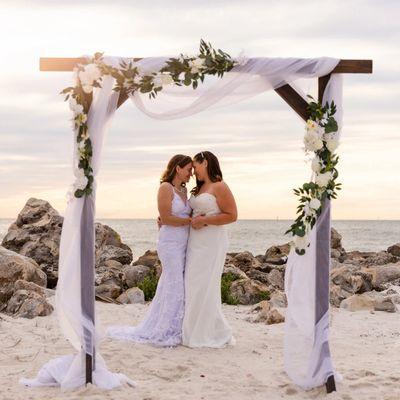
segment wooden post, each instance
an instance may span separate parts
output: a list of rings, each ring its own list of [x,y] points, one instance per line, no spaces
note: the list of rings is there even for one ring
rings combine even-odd
[[[331,201],[326,198],[322,205],[322,209],[321,216],[323,216],[323,220],[318,222],[316,235],[317,245],[317,253],[316,257],[317,261],[316,272],[316,295],[315,314],[316,318],[315,323],[316,327],[321,318],[329,311],[330,275],[330,268],[331,248],[330,244],[331,240]],[[331,76],[331,74],[329,74],[318,78],[318,101],[322,104],[324,92]],[[325,384],[327,393],[330,393],[336,390],[334,375],[332,374],[327,379]],[[330,350],[329,343],[326,343],[323,350],[325,354],[321,354],[321,358],[325,356],[330,358]]]

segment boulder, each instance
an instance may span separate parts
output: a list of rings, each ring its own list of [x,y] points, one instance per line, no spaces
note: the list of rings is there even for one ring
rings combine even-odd
[[[347,253],[344,262],[356,265],[360,265],[368,267],[369,266],[375,266],[388,264],[392,263],[396,263],[399,258],[385,251],[375,252],[367,252],[353,251]]]
[[[143,304],[145,303],[145,299],[144,294],[142,290],[136,287],[132,287],[120,295],[116,300],[124,304],[135,304],[140,303],[138,304]]]
[[[287,243],[282,245],[273,246],[267,249],[265,254],[264,257],[264,262],[274,264],[285,263],[287,259],[287,255],[289,254],[290,250],[290,245],[291,244]]]
[[[263,322],[268,325],[278,323],[284,322],[284,318],[277,309],[273,308],[268,301],[264,300],[254,306],[250,311],[253,315],[247,318],[248,321],[255,323]]]
[[[285,289],[284,288],[284,276],[282,272],[277,269],[273,269],[268,275],[268,281],[270,285],[281,290]]]
[[[388,253],[397,257],[400,257],[400,243],[397,243],[393,245],[389,247],[388,247],[387,251]]]
[[[52,288],[56,287],[58,276],[58,270],[59,248],[63,219],[55,209],[46,201],[34,198],[30,198],[19,214],[16,221],[10,227],[2,242],[4,247],[15,252],[33,259],[47,275],[47,287]],[[132,260],[132,252],[128,246],[122,242],[118,233],[108,226],[97,223],[95,224],[96,238],[95,250],[96,262],[96,267],[100,267],[110,260],[116,260],[123,264],[129,264]]]
[[[99,296],[106,297],[113,299],[117,299],[121,293],[122,291],[121,287],[113,283],[109,283],[111,284],[101,284],[95,287],[95,294]]]
[[[277,290],[271,294],[270,301],[270,303],[271,305],[276,307],[283,308],[287,307],[287,298],[285,292]]]
[[[142,283],[145,277],[149,276],[153,273],[153,269],[149,266],[136,264],[137,265],[128,265],[124,266],[123,271],[123,281],[127,288],[131,288],[136,287]]]
[[[231,263],[246,273],[250,270],[256,268],[261,267],[261,263],[257,258],[253,256],[251,252],[247,251],[236,254],[231,260]]]
[[[355,294],[345,299],[341,302],[340,307],[348,311],[362,311],[367,310],[371,311],[374,310],[374,300],[367,296]]]
[[[332,283],[341,287],[345,291],[353,294],[358,293],[362,293],[368,291],[372,289],[372,276],[370,272],[366,270],[362,270],[359,266],[349,264],[345,264],[344,266],[338,267],[330,271],[330,276]]]
[[[149,267],[156,273],[157,278],[159,278],[162,272],[161,262],[160,261],[156,250],[148,250],[134,262],[133,261],[132,265],[141,265]]]
[[[250,279],[240,279],[232,282],[230,289],[231,295],[238,300],[239,304],[254,304],[260,302],[260,301],[269,299],[270,295],[269,287],[257,281]]]
[[[247,277],[253,279],[251,280],[256,280],[267,285],[269,284],[269,274],[265,272],[263,272],[257,269],[249,269],[247,273]]]
[[[400,283],[400,263],[395,264],[385,265],[371,267],[366,269],[372,276],[372,284],[373,288],[379,290],[385,290],[388,286]]]
[[[20,317],[27,318],[31,319],[38,316],[46,316],[52,313],[54,307],[46,301],[46,297],[42,294],[35,290],[31,290],[19,289],[14,292],[7,305],[6,312],[15,316]]]
[[[0,310],[5,308],[7,303],[15,291],[15,285],[18,280],[21,280],[34,283],[45,288],[47,279],[45,273],[41,270],[36,262],[28,257],[22,256],[1,246],[0,247]]]
[[[222,276],[228,275],[228,274],[232,276],[235,280],[238,279],[247,279],[248,277],[243,271],[234,265],[232,264],[225,264]]]
[[[338,285],[334,284],[330,284],[330,304],[336,307],[340,307],[341,302],[345,299],[353,295],[354,294],[343,289]]]
[[[56,285],[58,274],[58,268],[59,246],[63,219],[55,209],[46,201],[34,198],[30,198],[25,205],[19,214],[16,221],[10,226],[7,233],[3,239],[2,246],[8,249],[33,259],[47,275],[47,285],[52,288]]]

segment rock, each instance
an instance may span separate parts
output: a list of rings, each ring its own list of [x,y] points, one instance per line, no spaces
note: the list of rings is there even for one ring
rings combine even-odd
[[[268,301],[264,300],[257,304],[251,309],[250,313],[258,313],[254,316],[252,316],[247,319],[250,322],[258,323],[263,322],[267,324],[272,324],[284,322],[284,317],[280,314],[278,310],[272,307]]]
[[[287,300],[286,295],[284,292],[280,291],[276,291],[272,293],[270,300],[270,304],[273,306],[283,308],[287,307]]]
[[[224,276],[230,274],[235,280],[238,279],[247,279],[248,277],[244,272],[234,265],[232,264],[228,264],[224,266],[224,268],[222,276]]]
[[[285,319],[283,315],[276,309],[272,309],[269,313],[267,317],[266,322],[267,325],[281,323],[285,321]]]
[[[372,276],[372,284],[374,288],[378,290],[382,290],[386,289],[388,285],[399,283],[400,277],[400,263],[395,264],[373,267],[371,267],[365,270],[369,271]]]
[[[114,263],[111,267],[104,266],[98,267],[95,271],[95,285],[108,284],[113,284],[122,287],[124,280],[124,273],[122,264],[118,263]]]
[[[346,257],[344,261],[345,263],[349,263],[357,265],[368,266],[372,266],[383,265],[392,263],[396,263],[399,259],[397,257],[385,251],[381,251],[376,253],[374,252],[366,252],[354,251],[352,252],[346,253]]]
[[[230,291],[231,295],[238,300],[239,304],[254,304],[259,302],[263,300],[269,299],[270,294],[268,286],[256,281],[249,279],[240,279],[235,281],[231,283]]]
[[[387,252],[397,257],[400,257],[400,243],[397,243],[393,245],[389,247],[388,246]]]
[[[345,291],[353,294],[358,293],[362,293],[368,291],[372,289],[372,276],[370,272],[365,270],[361,270],[359,266],[356,266],[347,264],[340,267],[335,268],[330,272],[330,276],[331,280],[335,285],[339,285]]]
[[[15,285],[18,280],[21,280],[34,283],[45,288],[47,279],[45,274],[39,267],[35,261],[27,257],[18,254],[5,248],[0,246],[0,310],[4,308],[15,291]]]
[[[109,260],[115,260],[123,264],[130,264],[132,261],[132,253],[131,249],[127,245],[123,243],[119,234],[109,226],[97,223],[95,225],[96,242],[95,246],[96,250],[96,267],[100,266]]]
[[[341,288],[339,285],[331,284],[330,287],[330,304],[331,304],[336,307],[339,307],[342,301],[347,298],[353,295],[353,293],[347,291]]]
[[[120,302],[124,304],[135,304],[139,303],[140,304],[144,304],[145,300],[144,294],[142,290],[136,287],[132,287],[120,295],[117,299]]]
[[[335,228],[331,228],[331,249],[336,249],[341,250],[342,248],[342,242],[341,244],[342,237]]]
[[[268,275],[268,280],[270,284],[271,285],[281,290],[285,289],[284,288],[284,277],[282,272],[276,269],[273,269]]]
[[[158,257],[157,251],[153,250],[147,250],[144,255],[140,256],[136,261],[131,264],[134,265],[143,265],[149,267],[155,271],[157,278],[159,278],[162,272],[161,262],[160,261]]]
[[[377,311],[382,311],[389,312],[393,313],[397,311],[396,307],[393,301],[390,297],[385,297],[387,298],[377,299],[374,303],[374,310]]]
[[[374,300],[368,297],[369,296],[355,294],[342,301],[339,307],[349,311],[359,311],[366,310],[370,311],[374,310]]]
[[[250,269],[247,273],[247,277],[253,279],[251,280],[256,280],[260,282],[268,285],[269,283],[269,274],[265,272],[260,271],[257,269]]]
[[[30,198],[19,214],[16,221],[9,228],[7,233],[2,242],[4,247],[15,252],[33,259],[47,275],[47,287],[52,288],[56,287],[58,276],[58,270],[59,248],[63,219],[55,209],[46,201],[34,198]],[[96,267],[100,267],[110,260],[114,260],[119,261],[123,264],[129,264],[132,260],[132,253],[129,247],[122,243],[121,239],[117,232],[105,225],[95,223],[96,235],[96,244],[95,248],[96,262]]]
[[[54,287],[56,283],[58,274],[58,268],[59,246],[63,219],[58,213],[47,201],[30,198],[19,214],[16,221],[10,226],[8,231],[2,242],[3,247],[33,259],[46,273],[49,287]]]
[[[335,258],[331,258],[331,264],[330,266],[331,270],[332,270],[339,267],[340,267],[344,265],[336,259]]]
[[[124,278],[123,279],[125,285],[129,288],[135,287],[142,283],[145,277],[151,275],[153,270],[148,266],[135,264],[137,265],[128,265],[124,266],[123,273]]]
[[[96,267],[98,267],[104,264],[108,261],[116,261],[122,264],[130,264],[132,260],[132,251],[128,248],[122,248],[111,245],[105,245],[97,252]]]
[[[53,306],[47,302],[45,296],[41,295],[36,291],[32,291],[21,289],[15,291],[8,303],[6,311],[7,313],[12,314],[18,317],[29,318],[29,319],[33,318],[37,316],[45,316],[51,314],[53,310]]]
[[[111,284],[101,284],[95,287],[95,294],[100,296],[107,297],[113,299],[117,299],[121,293],[122,291],[121,287],[113,283],[109,283]]]
[[[276,246],[273,246],[267,249],[264,258],[264,262],[273,264],[286,262],[287,258],[286,258],[290,251],[290,247],[289,242],[285,244]]]
[[[253,256],[251,252],[247,251],[236,254],[231,260],[231,263],[246,273],[250,270],[261,266],[261,262],[256,258]]]

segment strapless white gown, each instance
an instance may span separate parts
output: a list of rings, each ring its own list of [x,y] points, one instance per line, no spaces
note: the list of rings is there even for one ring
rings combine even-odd
[[[234,343],[231,329],[222,312],[221,297],[221,277],[228,247],[228,238],[226,226],[210,225],[197,230],[191,228],[189,238],[186,256],[185,277],[185,310],[182,333],[182,344],[190,347],[212,347],[217,348]],[[203,193],[197,196],[192,196],[189,201],[193,211],[193,217],[201,214],[214,215],[221,213],[215,197],[208,193]]]

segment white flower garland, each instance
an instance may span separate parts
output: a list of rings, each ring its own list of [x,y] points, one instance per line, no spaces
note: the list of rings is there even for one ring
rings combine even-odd
[[[304,141],[305,150],[306,154],[315,153],[311,163],[311,168],[313,172],[313,177],[310,182],[305,183],[300,187],[294,190],[295,195],[299,197],[299,205],[297,208],[297,218],[290,228],[285,234],[291,233],[293,238],[290,244],[295,250],[297,254],[304,255],[309,244],[309,234],[321,213],[324,201],[328,199],[336,199],[337,195],[336,190],[341,190],[341,184],[335,181],[338,176],[338,172],[336,168],[339,158],[335,153],[339,145],[338,129],[338,125],[333,115],[336,113],[336,107],[334,103],[322,105],[314,100],[311,96],[307,96],[312,100],[309,104],[308,109],[310,116],[306,123]]]
[[[138,65],[133,61],[121,63],[119,68],[112,67],[104,63],[101,53],[96,53],[93,58],[88,60],[88,64],[84,65],[80,64],[74,70],[74,85],[63,90],[61,94],[66,95],[65,100],[69,100],[69,104],[73,115],[73,127],[77,144],[77,158],[78,162],[74,170],[75,180],[68,195],[70,199],[74,196],[78,198],[92,193],[93,171],[91,166],[92,146],[87,124],[88,114],[92,99],[92,95],[94,87],[100,87],[103,76],[110,75],[116,79],[114,90],[129,95],[138,90],[142,93],[148,93],[150,98],[154,98],[165,86],[173,84],[180,86],[191,86],[196,90],[199,81],[203,82],[206,75],[216,75],[221,78],[224,73],[232,69],[238,62],[233,60],[229,55],[221,50],[214,50],[210,44],[201,40],[199,54],[195,56],[189,56],[181,54],[178,58],[170,58],[160,71],[149,74],[143,74]]]

